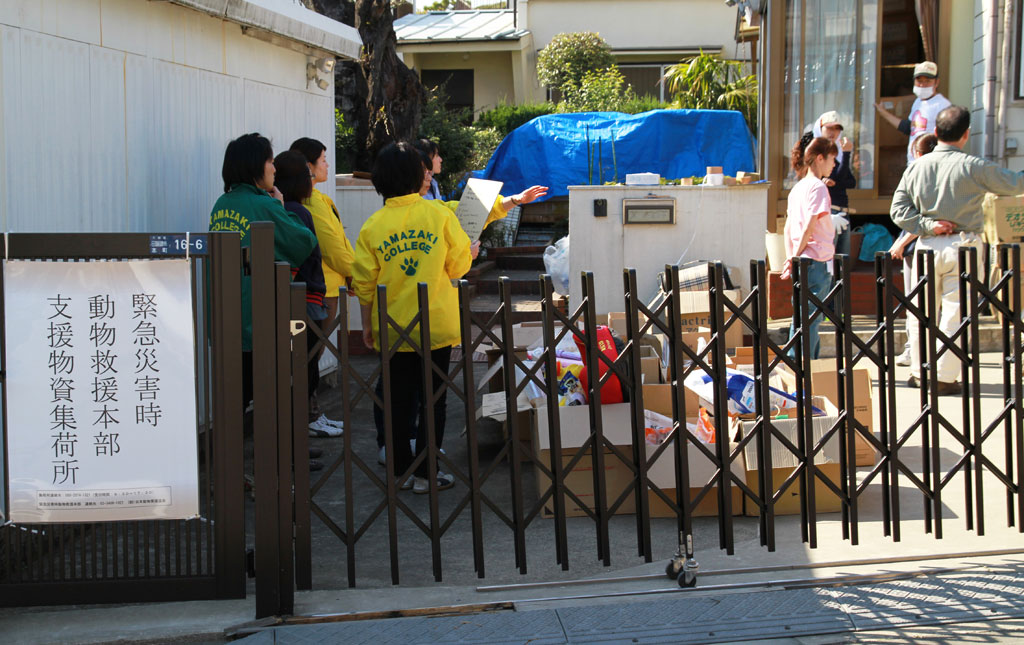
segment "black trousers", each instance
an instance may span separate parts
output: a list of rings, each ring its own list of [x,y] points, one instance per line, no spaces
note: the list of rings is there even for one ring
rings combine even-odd
[[[420,413],[426,399],[423,390],[423,364],[419,353],[411,352],[396,352],[389,362],[390,374],[389,382],[391,398],[394,476],[398,476],[406,471],[414,459],[426,449],[427,444],[426,427]],[[433,413],[436,447],[442,446],[446,419],[446,404],[447,390],[441,377],[435,371],[432,381],[434,393],[442,392],[433,406]],[[448,346],[430,351],[431,362],[444,374],[448,372],[452,347]],[[377,431],[378,446],[385,445],[384,410],[375,404],[374,409],[374,419]],[[416,469],[414,475],[425,478],[429,475],[427,463],[425,458]],[[384,382],[380,377],[374,390],[383,401]],[[410,449],[410,439],[416,439],[416,456]],[[422,422],[417,423],[418,414]]]

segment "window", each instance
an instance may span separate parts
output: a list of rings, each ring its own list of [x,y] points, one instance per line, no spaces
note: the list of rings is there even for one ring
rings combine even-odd
[[[467,108],[472,112],[474,108],[474,78],[472,69],[456,70],[421,70],[421,82],[426,88],[443,87],[447,98],[446,105],[447,109],[452,111]]]
[[[620,64],[619,69],[625,79],[626,83],[631,86],[638,96],[652,96],[664,102],[671,98],[666,96],[664,84],[660,82],[668,67],[675,63],[650,63],[648,64]]]
[[[818,115],[829,110],[837,110],[844,119],[845,133],[854,143],[854,160],[859,161],[858,189],[870,189],[875,186],[873,156],[876,118],[873,105],[877,95],[876,60],[878,53],[878,0],[862,0],[853,4],[849,0],[787,0],[783,155],[788,159],[789,150]],[[784,184],[787,189],[795,183],[791,171]]]

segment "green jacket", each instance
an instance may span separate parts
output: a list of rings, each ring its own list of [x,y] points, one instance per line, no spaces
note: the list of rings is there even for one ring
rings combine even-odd
[[[209,231],[238,231],[241,235],[241,244],[243,248],[250,246],[249,228],[252,222],[270,221],[275,224],[274,243],[275,261],[288,262],[294,270],[307,258],[317,243],[316,237],[297,217],[286,211],[281,203],[259,188],[246,184],[236,184],[218,199],[211,212]],[[252,351],[252,290],[250,277],[242,274],[242,351]]]

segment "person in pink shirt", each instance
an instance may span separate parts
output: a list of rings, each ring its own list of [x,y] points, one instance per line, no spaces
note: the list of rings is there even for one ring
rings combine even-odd
[[[831,217],[831,201],[828,190],[823,180],[831,175],[838,152],[836,144],[828,138],[819,137],[812,140],[805,148],[798,141],[791,152],[791,165],[799,180],[789,193],[784,239],[788,259],[783,271],[784,278],[789,276],[793,258],[805,257],[812,260],[808,274],[800,277],[806,281],[811,294],[822,300],[827,294],[832,281],[835,232]],[[820,315],[810,323],[807,330],[810,342],[811,359],[818,359],[820,348],[818,330],[821,320]],[[795,334],[796,324],[795,318],[790,327],[790,338]],[[808,315],[813,315],[818,308],[812,306]],[[789,353],[794,354],[795,347]]]

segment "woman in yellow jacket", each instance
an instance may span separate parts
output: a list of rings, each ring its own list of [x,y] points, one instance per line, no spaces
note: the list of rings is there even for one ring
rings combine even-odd
[[[412,143],[420,154],[425,168],[424,180],[420,190],[420,195],[427,200],[439,200],[454,212],[459,205],[459,201],[443,201],[435,176],[441,172],[442,161],[437,144],[428,139],[422,138]],[[485,221],[484,230],[493,222],[504,218],[513,207],[519,206],[530,203],[547,194],[548,187],[544,186],[534,185],[518,194],[508,197],[498,195]]]
[[[325,294],[323,301],[326,311],[326,317],[323,322],[323,328],[328,330],[337,316],[339,289],[351,279],[354,253],[345,233],[338,211],[332,199],[314,187],[310,196],[302,201],[302,205],[311,213],[321,254],[321,264],[325,282]],[[330,175],[325,146],[320,141],[304,136],[292,143],[290,150],[301,154],[307,162],[313,186],[327,181]],[[328,418],[320,409],[315,391],[311,391],[309,403],[311,436],[324,437],[341,436],[343,427],[342,422]],[[318,362],[323,349],[322,345],[313,360]]]
[[[460,329],[458,295],[450,280],[461,278],[469,270],[479,244],[472,244],[452,211],[438,202],[425,200],[419,195],[424,172],[419,153],[407,142],[386,145],[378,155],[373,168],[373,183],[378,193],[385,198],[385,206],[373,214],[362,227],[355,248],[352,287],[361,304],[364,343],[381,350],[381,333],[377,310],[377,285],[386,285],[388,315],[400,326],[406,327],[418,312],[418,283],[427,283],[430,329],[430,359],[439,371],[447,374],[452,347],[460,341]],[[418,457],[427,447],[425,424],[416,424],[417,413],[426,398],[422,390],[423,359],[411,346],[400,341],[397,332],[385,325],[388,348],[397,350],[390,359],[390,390],[391,394],[393,451],[388,451],[394,476],[402,478],[414,460],[409,441],[414,439]],[[411,488],[417,493],[427,493],[430,487],[427,459],[423,458],[415,468],[413,480],[400,482],[403,489]],[[446,418],[446,392],[442,392],[433,406],[436,448],[441,446]],[[438,489],[450,488],[454,482],[452,475],[438,471],[436,483]],[[432,386],[435,392],[443,388],[443,380],[435,373]],[[375,423],[383,426],[383,410],[375,406]],[[376,387],[378,396],[382,396],[383,382],[379,380]],[[418,326],[412,333],[412,339],[419,340]]]

